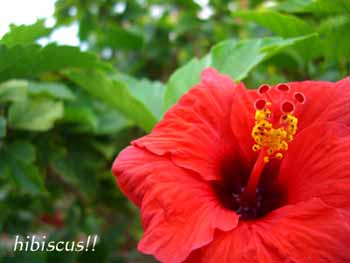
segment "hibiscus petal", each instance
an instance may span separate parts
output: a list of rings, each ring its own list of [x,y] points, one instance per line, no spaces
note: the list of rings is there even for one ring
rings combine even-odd
[[[231,79],[223,75],[221,75],[215,70],[210,68],[203,71],[200,84],[191,89],[188,93],[181,98],[179,102],[170,109],[162,120],[156,126],[150,134],[133,142],[133,144],[141,148],[145,148],[157,155],[164,155],[169,154],[172,161],[177,165],[199,173],[207,180],[215,180],[219,179],[221,161],[228,156],[236,152],[236,143],[230,128],[229,119],[235,86]]]
[[[294,203],[314,197],[320,197],[325,202],[333,206],[346,208],[350,209],[349,188],[350,190],[350,128],[341,124],[335,123],[316,124],[307,128],[300,132],[291,144],[289,149],[281,166],[279,178],[279,183],[285,191],[285,199],[288,204]]]
[[[194,250],[207,244],[212,241],[215,229],[226,231],[233,229],[238,224],[238,216],[234,212],[223,207],[219,202],[213,188],[207,181],[203,181],[197,174],[178,167],[171,162],[166,156],[157,156],[145,150],[130,146],[121,153],[116,160],[112,169],[123,192],[137,205],[141,207],[142,222],[145,233],[139,244],[139,248],[143,253],[156,255],[154,256],[164,262],[181,262]]]
[[[304,93],[306,99],[305,104],[301,105],[301,109],[298,113],[299,121],[299,131],[314,123],[319,122],[336,121],[344,124],[350,126],[350,78],[348,77],[335,83],[323,81],[311,81],[295,82],[289,83],[290,86],[300,92]]]
[[[350,241],[350,236],[349,213],[343,210],[333,208],[328,206],[319,199],[314,198],[306,202],[301,202],[295,205],[286,206],[272,212],[265,217],[254,221],[239,222],[238,227],[228,232],[217,232],[213,241],[207,246],[197,250],[191,254],[186,262],[191,263],[217,263],[219,258],[221,263],[226,263],[237,262],[244,263],[259,262],[263,263],[278,262],[316,262],[320,263],[333,262],[345,263],[350,261],[350,250],[347,248]]]
[[[124,194],[136,205],[140,207],[146,188],[147,182],[147,178],[150,174],[154,174],[160,172],[160,171],[169,169],[169,162],[166,158],[160,158],[157,156],[150,154],[146,151],[141,150],[133,146],[129,146],[122,151],[115,160],[113,164],[112,171],[116,177],[119,187]]]
[[[247,167],[251,166],[256,158],[256,153],[252,151],[252,146],[254,145],[254,141],[251,135],[251,132],[255,122],[255,112],[254,103],[258,96],[256,91],[250,91],[246,89],[242,82],[235,90],[235,95],[230,118],[232,130],[235,137],[237,138],[241,155],[244,157],[245,165]]]

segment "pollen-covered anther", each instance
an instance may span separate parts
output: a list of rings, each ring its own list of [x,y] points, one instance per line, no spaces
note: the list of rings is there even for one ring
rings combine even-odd
[[[276,159],[281,160],[283,158],[283,154],[279,152],[280,153],[276,153],[275,156]]]
[[[256,152],[260,150],[261,149],[260,145],[256,144],[254,144],[252,148],[254,152],[255,151]]]
[[[264,160],[265,164],[273,158],[280,160],[284,157],[282,152],[288,150],[288,143],[292,141],[297,130],[298,119],[292,114],[295,108],[294,102],[288,101],[281,102],[280,108],[282,115],[279,122],[275,120],[277,114],[274,114],[271,109],[275,108],[271,102],[266,101],[263,99],[258,99],[255,103],[256,112],[255,115],[255,124],[252,130],[252,136],[255,142],[252,148],[255,152],[263,150],[265,154]]]

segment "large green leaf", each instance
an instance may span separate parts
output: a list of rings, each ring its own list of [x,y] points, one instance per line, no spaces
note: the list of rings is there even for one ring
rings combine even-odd
[[[63,117],[63,103],[61,102],[50,100],[44,98],[42,99],[38,98],[22,102],[17,102],[12,105],[9,110],[8,117],[8,123],[11,128],[28,130],[35,131],[45,131],[50,129],[54,125],[55,121]]]
[[[97,68],[110,69],[111,66],[98,60],[96,56],[90,53],[82,52],[77,47],[63,46],[58,46],[55,44],[51,44],[42,48],[41,46],[32,44],[32,45],[23,46],[7,47],[4,45],[0,45],[0,82],[14,78],[32,78],[39,74],[52,71],[56,71],[69,68]]]
[[[273,7],[273,9],[282,11],[300,13],[310,13],[327,15],[344,14],[350,14],[350,1],[346,0],[290,0],[288,1],[284,1],[280,3]]]
[[[310,12],[318,14],[327,14],[331,15],[338,14],[350,14],[350,1],[346,0],[313,0],[315,1],[310,1],[309,4],[304,7],[301,11],[304,12]]]
[[[210,65],[210,56],[208,56],[200,60],[196,58],[193,59],[189,62],[175,71],[171,76],[166,86],[164,93],[164,109],[168,108],[176,102],[181,96],[183,94],[189,90],[192,86],[198,83],[200,74],[202,70]]]
[[[164,98],[165,109],[174,104],[179,99],[181,95],[188,91],[193,85],[199,82],[200,77],[200,73],[205,67],[210,66],[214,67],[222,73],[229,75],[236,81],[244,79],[251,70],[262,61],[283,50],[288,47],[290,47],[297,43],[311,38],[316,35],[313,34],[305,36],[285,39],[277,37],[266,38],[262,39],[254,39],[238,41],[234,40],[228,40],[220,43],[213,47],[211,51],[207,56],[200,60],[194,59],[174,72],[167,83]]]
[[[262,39],[255,40],[241,41],[231,40],[225,41],[213,47],[211,54],[212,60],[210,65],[217,69],[222,73],[231,75],[235,80],[239,80],[244,78],[252,68],[260,62],[265,58],[267,54],[265,52],[261,52],[262,46]]]
[[[11,80],[0,84],[0,102],[8,102],[22,101],[26,99],[27,95],[27,81],[23,80]]]
[[[64,106],[64,116],[62,120],[63,122],[70,123],[74,123],[74,131],[80,131],[93,130],[97,129],[98,125],[98,119],[96,114],[93,110],[93,108],[87,105],[80,104],[74,103],[69,103]]]
[[[135,123],[146,131],[150,131],[157,121],[156,117],[147,108],[142,102],[132,95],[127,85],[122,81],[115,78],[108,77],[105,73],[97,70],[71,70],[64,73],[79,86],[86,90],[91,95],[100,99],[114,108],[118,110]]]
[[[91,131],[95,134],[101,135],[110,134],[116,134],[117,132],[130,125],[130,122],[129,122],[124,118],[120,112],[115,109],[108,106],[106,104],[95,101],[94,104],[94,111],[96,112],[97,120],[97,124],[96,128]]]
[[[331,61],[335,58],[339,60],[349,60],[350,54],[350,36],[349,32],[350,24],[350,16],[346,16],[340,15],[342,16],[337,16],[328,18],[323,21],[320,26],[320,35],[323,39],[323,50],[327,58]]]
[[[269,10],[247,10],[245,11],[238,11],[233,13],[233,15],[249,21],[253,21],[266,28],[278,35],[286,38],[290,37],[294,37],[309,34],[314,32],[313,28],[309,24],[303,20],[295,16],[291,15],[282,14],[278,12]]]
[[[267,10],[248,10],[246,11],[239,11],[234,13],[234,15],[248,21],[252,21],[270,30],[274,33],[285,38],[296,37],[311,34],[315,32],[311,25],[299,18],[295,16],[291,15],[282,14],[275,11]],[[307,60],[315,57],[320,55],[321,48],[319,48],[321,44],[319,39],[316,37],[312,37],[314,38],[309,38],[307,42],[305,41],[299,44],[295,45],[295,49],[301,53],[301,57]]]
[[[157,119],[160,119],[162,112],[162,102],[164,87],[162,83],[155,81],[150,81],[146,79],[142,79],[140,80],[124,74],[119,77],[127,84],[130,91],[132,95],[142,102],[153,114]]]
[[[44,22],[46,21],[42,20],[38,20],[37,22],[31,25],[23,25],[19,26],[13,25],[10,26],[10,32],[6,33],[0,41],[0,44],[3,44],[9,47],[15,46],[18,45],[23,45],[32,43],[36,40],[40,38],[49,35],[53,29],[45,27]]]
[[[278,2],[276,5],[272,6],[273,11],[274,10],[286,12],[290,13],[294,13],[300,12],[307,6],[311,3],[311,0],[287,0],[289,1]]]
[[[75,97],[71,90],[65,85],[61,83],[45,82],[29,82],[28,85],[28,92],[30,95],[34,95],[38,96],[43,95],[50,97],[54,99],[67,100],[73,100],[76,98]]]
[[[265,59],[269,58],[287,48],[316,36],[314,34],[305,36],[293,38],[288,38],[284,39],[279,37],[273,37],[238,41],[234,40],[228,40],[220,43],[212,48],[210,55],[211,55],[211,65],[217,69],[222,73],[230,75],[235,81],[244,79],[253,68]]]

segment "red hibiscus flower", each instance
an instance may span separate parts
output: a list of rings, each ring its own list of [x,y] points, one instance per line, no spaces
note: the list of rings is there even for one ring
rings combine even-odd
[[[112,170],[121,189],[130,200],[141,209],[142,223],[145,232],[137,248],[144,253],[153,255],[161,262],[187,262],[224,263],[241,262],[350,262],[350,82],[348,78],[335,83],[320,81],[310,81],[286,83],[271,87],[265,84],[256,90],[247,90],[242,83],[236,85],[229,77],[224,76],[209,68],[202,73],[201,82],[184,95],[167,113],[150,134],[132,142],[115,160]]]

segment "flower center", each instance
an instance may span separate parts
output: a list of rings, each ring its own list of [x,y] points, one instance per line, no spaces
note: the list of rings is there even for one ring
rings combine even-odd
[[[237,201],[239,206],[236,212],[247,218],[254,218],[261,204],[263,197],[259,184],[260,178],[267,163],[274,159],[280,160],[284,157],[284,152],[288,150],[288,145],[293,139],[297,131],[298,118],[293,114],[298,110],[297,105],[305,103],[305,95],[299,92],[293,92],[287,84],[280,84],[273,88],[265,84],[258,89],[259,98],[255,102],[255,124],[252,130],[252,136],[255,142],[251,150],[259,153],[256,161],[250,174],[248,182],[237,197]]]

